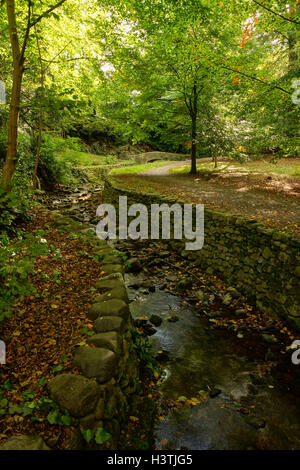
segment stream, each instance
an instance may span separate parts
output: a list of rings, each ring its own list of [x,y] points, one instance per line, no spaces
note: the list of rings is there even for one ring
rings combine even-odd
[[[115,247],[128,253],[128,257],[145,255],[150,262],[141,265],[137,272],[125,275],[132,316],[135,320],[156,315],[162,319],[161,326],[155,326],[148,338],[155,352],[165,352],[167,358],[163,365],[165,375],[159,388],[161,395],[169,400],[181,400],[182,406],[163,410],[155,425],[155,448],[173,450],[243,450],[300,449],[300,398],[299,371],[295,365],[287,380],[282,382],[277,374],[281,358],[275,360],[267,372],[264,368],[267,362],[260,354],[262,346],[256,339],[248,342],[241,341],[236,334],[224,329],[218,329],[195,302],[190,302],[188,294],[167,288],[172,282],[181,278],[179,257],[157,247],[157,243],[123,241],[115,243]],[[91,199],[89,190],[56,194],[48,200],[48,206],[83,222],[95,223],[95,209],[99,203],[99,188]],[[227,307],[219,304],[217,313],[210,293],[203,291],[209,300],[206,304],[213,314],[228,315]],[[191,407],[187,400],[195,397],[200,402]],[[265,351],[269,346],[264,344]]]
[[[300,449],[300,415],[299,402],[294,397],[276,390],[272,377],[260,377],[256,373],[257,363],[237,354],[235,344],[230,337],[225,337],[210,328],[208,322],[197,317],[193,308],[184,304],[181,298],[163,291],[157,285],[154,293],[142,293],[146,290],[128,288],[131,303],[131,311],[133,318],[158,314],[163,320],[161,326],[156,327],[157,332],[148,338],[156,352],[163,350],[169,352],[169,360],[166,366],[166,377],[160,389],[168,398],[175,399],[181,396],[194,397],[201,391],[211,390],[214,398],[210,397],[204,402],[191,408],[187,405],[170,411],[163,421],[158,421],[155,429],[157,449],[219,450],[274,449]],[[175,313],[179,320],[173,323],[166,319]],[[133,275],[126,275],[127,286],[133,281]],[[242,414],[240,408],[251,409],[251,414]]]

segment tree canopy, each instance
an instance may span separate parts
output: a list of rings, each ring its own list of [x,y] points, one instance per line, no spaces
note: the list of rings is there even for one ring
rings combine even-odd
[[[158,149],[192,153],[192,172],[196,171],[195,157],[207,153],[212,156],[242,148],[253,154],[260,148],[280,147],[285,152],[296,152],[299,144],[297,124],[299,117],[298,103],[299,53],[298,29],[299,23],[299,2],[240,0],[227,2],[207,0],[128,0],[121,2],[114,0],[62,1],[4,0],[0,8],[0,78],[6,85],[8,104],[0,107],[2,141],[6,142],[3,182],[8,184],[14,175],[17,159],[17,143],[21,124],[38,143],[43,131],[83,137],[89,142],[99,133],[133,143],[146,143]]]

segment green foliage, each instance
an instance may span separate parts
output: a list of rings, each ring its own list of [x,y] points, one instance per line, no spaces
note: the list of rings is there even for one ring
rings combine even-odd
[[[47,412],[46,418],[49,424],[54,425],[73,426],[73,418],[67,410],[60,410],[59,406],[51,399],[47,397],[42,397],[38,399],[35,399],[35,394],[29,390],[23,393],[23,400],[18,406],[9,403],[8,399],[4,398],[2,393],[0,391],[0,416],[3,416],[8,413],[10,415],[19,415],[25,418],[31,416],[31,423],[36,421],[40,422],[44,421],[44,417],[42,415]]]
[[[67,140],[65,143],[64,139],[52,137],[51,135],[47,134],[43,134],[42,140],[40,157],[39,162],[38,173],[42,179],[45,185],[50,188],[57,183],[63,183],[67,178],[71,171],[70,167],[62,160],[58,160],[56,157],[57,153],[67,148],[69,144],[74,147],[78,144],[72,139],[68,142]]]
[[[135,327],[131,331],[135,350],[142,364],[146,367],[152,370],[157,366],[157,361],[155,358],[155,354],[149,342]]]
[[[24,219],[29,208],[29,204],[30,192],[27,191],[27,189],[14,183],[11,190],[9,192],[5,190],[3,185],[0,182],[0,233],[11,228],[13,224],[17,219],[21,220]]]
[[[94,156],[100,156],[110,152],[112,146],[124,143],[145,143],[158,150],[189,153],[191,142],[199,146],[198,154],[218,156],[228,155],[237,146],[244,146],[247,153],[257,155],[264,151],[278,151],[278,156],[299,155],[299,106],[292,103],[293,81],[299,78],[299,42],[295,23],[284,19],[288,17],[299,18],[299,3],[292,13],[288,12],[288,4],[265,1],[264,5],[274,10],[277,15],[255,2],[232,0],[225,2],[185,0],[181,2],[171,0],[142,2],[138,0],[112,0],[80,2],[76,0],[69,0],[60,7],[64,14],[53,13],[39,22],[36,34],[31,32],[27,43],[25,71],[23,78],[17,173],[28,179],[32,173],[36,144],[29,146],[29,128],[32,143],[36,138],[40,110],[43,115],[42,132],[81,136]],[[50,189],[55,183],[68,182],[74,174],[71,166],[89,166],[89,158],[79,154],[87,150],[75,137],[61,138],[46,134],[43,138],[39,175]],[[0,11],[0,29],[3,33],[0,48],[0,75],[7,85],[8,99],[11,87],[11,55],[7,16],[4,7]],[[0,108],[0,160],[6,153],[8,107]],[[16,4],[19,37],[24,37],[27,22],[23,2]],[[196,103],[197,107],[196,138],[191,135],[191,115]],[[36,15],[51,2],[46,1],[34,7]],[[251,34],[245,34],[245,26],[250,21],[250,28]],[[195,104],[192,99],[194,85],[197,91]],[[104,163],[115,163],[114,157],[108,157]],[[103,164],[91,158],[90,165]],[[36,42],[42,38],[39,52]],[[233,151],[234,158],[242,157]],[[39,53],[42,57],[42,74]],[[40,79],[44,73],[44,84]]]
[[[111,438],[111,434],[104,429],[103,427],[99,427],[94,431],[91,429],[81,429],[81,431],[82,435],[87,443],[89,443],[94,439],[97,444],[103,444],[109,440]]]
[[[234,149],[229,155],[232,159],[238,161],[240,163],[242,163],[246,162],[247,156],[239,150],[238,149]]]
[[[12,314],[13,306],[16,297],[23,297],[29,295],[36,290],[32,285],[29,279],[29,274],[35,273],[34,266],[35,257],[48,254],[48,246],[41,237],[44,235],[44,231],[37,231],[33,234],[27,234],[23,235],[19,234],[15,239],[10,240],[4,231],[0,236],[0,322],[6,318],[10,318]]]

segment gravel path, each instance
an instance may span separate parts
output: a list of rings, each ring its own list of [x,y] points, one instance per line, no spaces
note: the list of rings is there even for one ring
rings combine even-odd
[[[300,190],[300,181],[293,178],[289,178],[261,175],[260,176],[235,172],[224,172],[216,174],[206,174],[196,175],[168,173],[171,168],[185,165],[185,160],[147,171],[137,175],[119,175],[118,177],[133,187],[144,189],[148,187],[157,192],[168,195],[177,195],[180,200],[201,204],[213,209],[240,215],[263,222],[267,226],[276,227],[282,230],[292,230],[300,235],[300,206],[299,202]]]

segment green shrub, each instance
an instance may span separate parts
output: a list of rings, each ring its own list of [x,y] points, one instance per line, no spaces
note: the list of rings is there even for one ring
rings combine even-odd
[[[50,135],[44,134],[42,138],[40,158],[39,162],[38,173],[47,188],[51,188],[57,183],[63,182],[64,176],[69,170],[68,165],[64,162],[55,158],[56,153],[58,153],[62,148],[61,142],[63,139],[54,138]]]
[[[37,256],[48,254],[48,246],[47,241],[41,238],[45,233],[42,231],[37,231],[33,234],[27,234],[14,240],[10,240],[5,231],[0,234],[0,322],[6,318],[10,318],[12,314],[12,306],[17,296],[26,296],[35,291],[28,277],[29,273],[34,273],[34,261]]]
[[[105,145],[100,146],[99,142],[95,142],[91,145],[90,149],[91,153],[98,155],[102,155],[104,151],[105,147]]]
[[[116,156],[114,155],[107,155],[105,158],[105,164],[112,164],[117,163],[118,160]]]
[[[51,189],[55,184],[68,182],[72,177],[72,169],[68,162],[60,158],[57,158],[57,154],[70,150],[78,152],[85,148],[80,139],[73,137],[68,137],[65,139],[58,137],[54,137],[48,134],[44,134],[42,138],[41,150],[38,173],[47,188]]]
[[[247,160],[247,155],[241,152],[237,149],[233,149],[229,154],[230,158],[231,158],[239,162],[240,163],[245,163]]]
[[[29,201],[30,195],[26,187],[18,186],[15,181],[10,191],[8,192],[5,190],[3,184],[0,183],[0,232],[3,231],[9,230],[16,219],[24,219],[27,211],[29,207]]]

